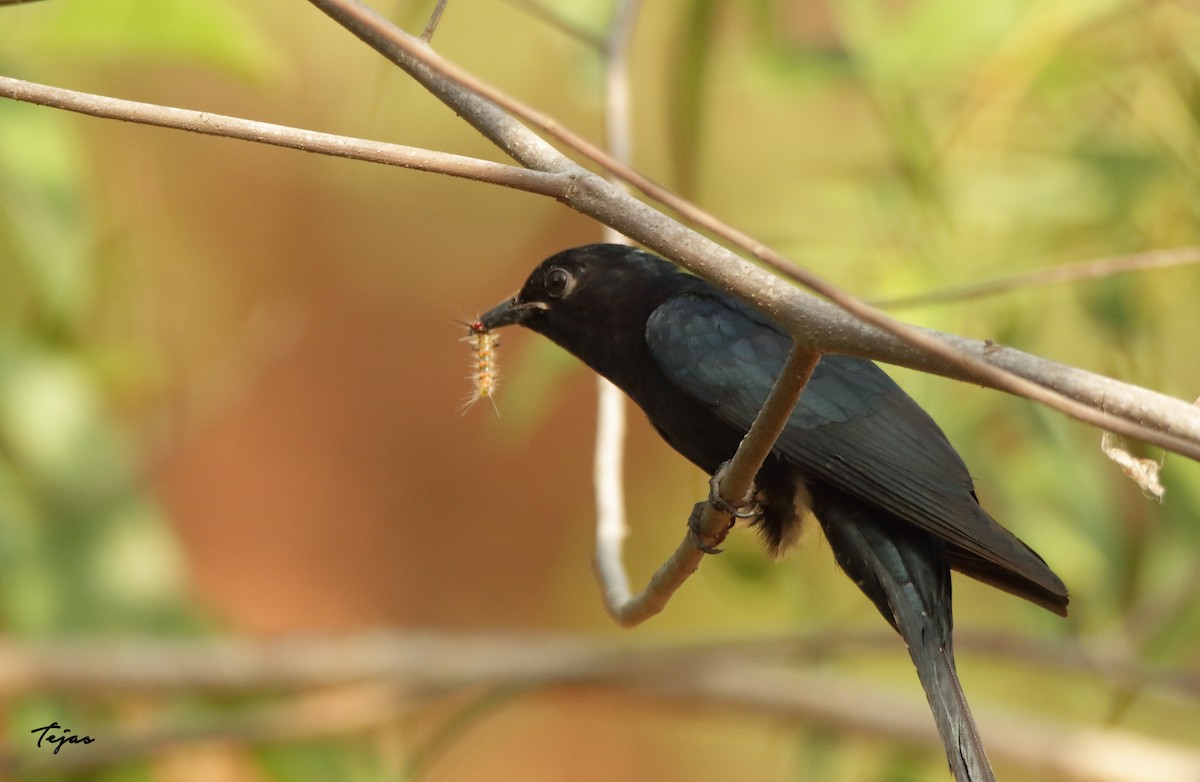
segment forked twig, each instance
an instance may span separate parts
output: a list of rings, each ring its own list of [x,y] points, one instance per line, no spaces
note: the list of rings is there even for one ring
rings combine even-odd
[[[425,41],[426,43],[430,42],[440,22],[446,6],[447,0],[437,0],[435,7],[431,14],[430,18],[421,36],[421,40]]]

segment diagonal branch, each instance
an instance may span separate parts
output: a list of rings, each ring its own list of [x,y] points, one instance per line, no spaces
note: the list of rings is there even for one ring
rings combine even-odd
[[[771,391],[738,449],[738,455],[746,454],[745,458],[734,458],[718,472],[720,497],[729,504],[737,505],[751,499],[755,478],[762,466],[768,453],[784,429],[821,356],[797,345],[791,351]],[[731,525],[732,519],[727,513],[721,513],[711,500],[705,506],[697,534],[703,546],[711,550],[720,545]]]
[[[731,505],[740,504],[751,489],[753,481],[801,395],[819,356],[796,346],[792,351],[769,395],[734,457],[720,475],[720,495]],[[631,596],[624,581],[606,581],[605,605],[615,620],[624,626],[636,625],[660,612],[674,593],[697,569],[705,554],[689,534],[681,542],[666,563],[653,574],[646,589],[636,596]],[[695,535],[703,546],[711,550],[721,543],[731,526],[730,514],[719,511],[711,501],[703,505]]]
[[[1176,248],[1156,250],[1109,257],[1044,268],[947,289],[874,301],[875,306],[892,309],[971,300],[1017,291],[1069,282],[1105,279],[1117,275],[1171,268],[1179,266],[1200,264],[1200,246],[1185,246]]]
[[[0,96],[102,118],[113,119],[181,130],[201,134],[242,140],[322,154],[442,174],[500,185],[527,192],[560,198],[570,185],[567,176],[436,151],[307,130],[212,113],[119,99],[33,83],[0,75]]]
[[[310,0],[313,4],[399,66],[522,164],[548,171],[569,171],[575,184],[562,200],[569,206],[615,228],[757,306],[786,326],[797,343],[813,351],[845,353],[876,359],[1000,389],[1038,401],[1087,423],[1200,460],[1200,411],[1180,400],[987,342],[954,337],[900,323],[802,269],[760,243],[717,221],[712,227],[774,267],[836,302],[832,304],[802,292],[576,165],[509,114],[515,113],[640,188],[666,192],[539,112],[532,110],[446,61],[420,42],[355,0]],[[671,206],[686,209],[688,203],[672,196]],[[694,206],[686,211],[689,217],[704,217]]]

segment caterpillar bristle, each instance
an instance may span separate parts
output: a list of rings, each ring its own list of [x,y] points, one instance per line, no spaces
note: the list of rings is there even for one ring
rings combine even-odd
[[[488,399],[499,416],[499,412],[495,400],[495,394],[498,382],[498,373],[496,355],[496,350],[499,345],[499,338],[485,330],[479,320],[469,325],[469,334],[462,339],[469,344],[473,353],[473,362],[469,378],[472,382],[472,392],[463,406],[463,414],[481,399]]]

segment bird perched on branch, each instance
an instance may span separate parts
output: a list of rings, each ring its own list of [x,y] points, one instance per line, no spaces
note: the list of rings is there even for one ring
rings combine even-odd
[[[820,359],[796,407],[755,480],[755,522],[771,554],[778,555],[797,539],[801,524],[811,510],[824,531],[837,562],[904,639],[926,694],[956,780],[994,779],[956,673],[952,643],[951,568],[1065,616],[1069,597],[1064,584],[1035,552],[993,520],[979,505],[967,468],[934,421],[872,361],[827,354]],[[486,313],[474,327],[482,332],[517,323],[550,338],[625,391],[640,406],[661,436],[677,451],[711,476],[732,456],[764,402],[791,349],[792,340],[779,325],[731,295],[649,253],[621,245],[598,244],[567,250],[542,261],[515,296]]]

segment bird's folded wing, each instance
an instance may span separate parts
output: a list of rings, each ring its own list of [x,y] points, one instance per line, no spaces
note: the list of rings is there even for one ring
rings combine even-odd
[[[811,478],[822,480],[944,540],[963,553],[962,561],[978,563],[979,577],[1062,612],[1067,590],[1039,556],[988,516],[977,504],[968,470],[934,421],[873,362],[853,357],[826,354],[818,364],[774,450]],[[657,308],[646,323],[647,346],[669,379],[683,391],[712,408],[718,417],[742,431],[749,429],[783,365],[792,344],[790,338],[766,317],[730,296],[700,292],[677,296]],[[1050,594],[1035,595],[1003,578],[984,578],[985,573],[1006,572]]]

